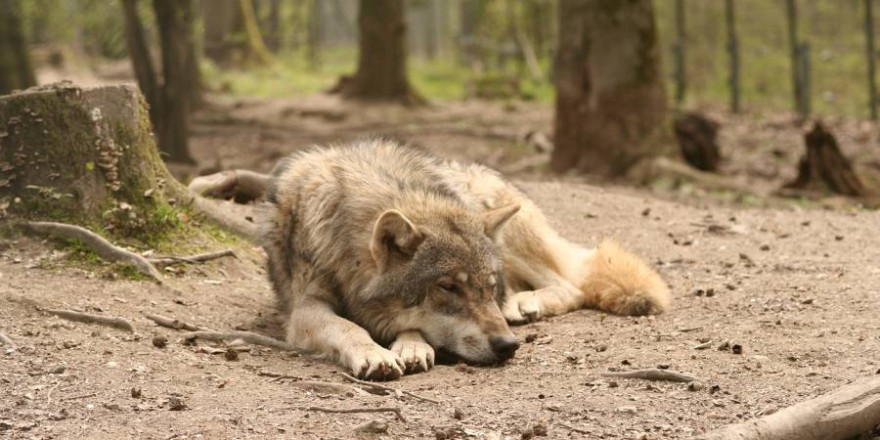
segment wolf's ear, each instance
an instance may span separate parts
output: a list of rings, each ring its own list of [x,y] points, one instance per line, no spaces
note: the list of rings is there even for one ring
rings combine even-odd
[[[485,232],[493,241],[497,241],[503,228],[513,216],[519,211],[521,206],[518,204],[512,204],[485,212],[481,215],[485,224]]]
[[[370,248],[373,258],[381,272],[386,269],[393,258],[407,258],[413,255],[424,239],[424,235],[420,233],[416,226],[400,212],[392,209],[384,212],[375,223]]]

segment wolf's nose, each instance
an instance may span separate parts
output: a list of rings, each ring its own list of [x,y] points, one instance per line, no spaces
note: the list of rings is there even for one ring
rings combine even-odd
[[[513,357],[520,344],[516,338],[511,336],[502,336],[493,338],[490,341],[491,348],[500,361],[504,361]]]

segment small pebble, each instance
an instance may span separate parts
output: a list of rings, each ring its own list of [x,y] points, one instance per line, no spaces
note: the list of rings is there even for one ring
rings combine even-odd
[[[770,250],[770,246],[766,244],[764,246],[763,244],[760,248],[761,251],[768,251]]]
[[[130,392],[132,398],[141,398],[142,396],[142,389],[133,387]]]
[[[226,360],[229,361],[236,361],[239,359],[239,355],[237,350],[231,349],[227,349],[224,355]]]
[[[457,420],[461,420],[464,418],[464,414],[463,413],[459,408],[455,408],[453,412],[453,418]]]
[[[152,342],[153,346],[154,346],[161,349],[161,348],[165,348],[167,345],[167,338],[163,336],[159,335],[154,337],[153,336]]]
[[[180,398],[173,396],[168,399],[169,410],[174,411],[181,411],[188,408],[185,402]]]
[[[386,422],[378,420],[372,420],[367,422],[356,427],[356,431],[360,432],[376,434],[382,434],[387,433],[388,429],[388,425]]]
[[[739,355],[742,354],[743,349],[741,345],[739,344],[733,344],[731,348],[733,354]]]

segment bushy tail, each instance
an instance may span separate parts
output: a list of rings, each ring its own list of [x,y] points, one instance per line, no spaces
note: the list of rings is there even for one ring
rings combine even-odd
[[[624,249],[614,241],[606,240],[599,245],[587,261],[588,267],[586,275],[579,286],[585,295],[586,306],[621,315],[643,315],[661,313],[667,309],[671,301],[671,295],[668,287],[658,274],[640,258]]]

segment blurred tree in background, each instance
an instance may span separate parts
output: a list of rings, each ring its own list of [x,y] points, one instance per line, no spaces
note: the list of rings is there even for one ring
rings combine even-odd
[[[32,69],[23,27],[21,6],[19,0],[0,0],[0,94],[6,94],[16,89],[23,89],[36,84],[34,73]]]
[[[602,0],[569,0],[559,4],[559,43],[556,64],[556,101],[555,146],[550,167],[557,172],[574,168],[582,171],[609,176],[621,175],[640,159],[662,153],[665,142],[667,104],[660,62],[660,53],[652,0],[636,0],[621,2]]]

